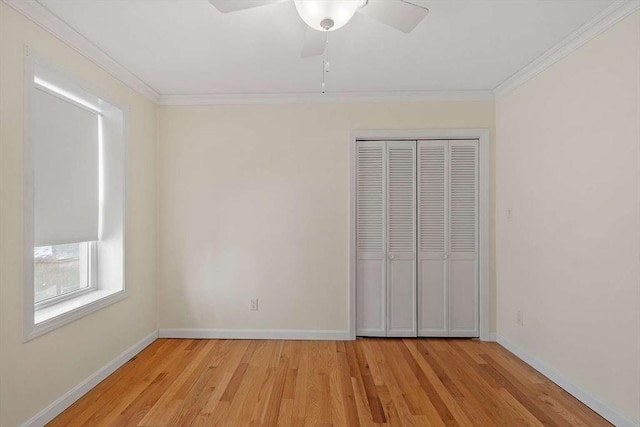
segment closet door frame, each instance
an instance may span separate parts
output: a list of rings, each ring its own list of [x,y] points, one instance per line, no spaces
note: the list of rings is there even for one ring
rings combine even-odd
[[[406,140],[467,140],[474,139],[478,140],[478,243],[479,257],[478,261],[479,311],[480,339],[484,341],[495,341],[495,334],[490,333],[490,253],[489,232],[490,210],[489,200],[490,176],[490,133],[488,129],[482,128],[474,129],[428,129],[406,130],[355,130],[350,132],[348,149],[350,162],[349,173],[349,279],[348,302],[348,332],[350,339],[354,340],[356,336],[356,225],[356,142],[371,140],[383,141]]]

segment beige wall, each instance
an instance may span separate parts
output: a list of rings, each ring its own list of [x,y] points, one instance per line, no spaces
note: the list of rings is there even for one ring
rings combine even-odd
[[[349,131],[355,129],[386,129],[494,127],[492,102],[446,103],[362,104],[324,104],[182,107],[161,107],[159,114],[160,155],[159,162],[161,196],[159,205],[160,263],[160,328],[348,330],[348,312]],[[249,311],[251,298],[260,298],[259,312]]]
[[[156,292],[154,271],[155,245],[155,106],[48,33],[0,1],[0,317],[0,426],[14,426],[24,422],[109,362],[122,352],[156,329]],[[128,298],[29,342],[22,344],[23,270],[23,133],[23,48],[25,44],[45,55],[96,90],[130,109],[129,122],[129,137],[131,168],[129,179],[129,207],[127,214],[126,274]]]
[[[26,420],[157,327],[156,307],[161,328],[347,330],[349,138],[352,129],[469,128],[497,128],[496,174],[490,186],[497,189],[497,223],[499,299],[496,305],[492,239],[491,329],[546,363],[578,385],[633,420],[639,420],[640,380],[640,185],[640,17],[637,13],[497,102],[445,102],[415,103],[244,105],[195,107],[157,107],[0,1],[0,208],[0,403],[0,425],[14,425]],[[131,166],[127,233],[127,299],[29,342],[22,344],[22,109],[23,47],[26,43],[112,99],[129,107]],[[249,312],[249,299],[260,298],[260,311]],[[515,324],[517,310],[524,313],[524,327]],[[506,208],[514,209],[512,222],[506,222]],[[156,160],[156,130],[160,143]]]
[[[560,373],[576,385],[636,423],[640,421],[640,11],[629,17],[519,88],[496,101],[496,124],[498,334]],[[517,310],[523,311],[524,327],[516,324]],[[508,223],[505,212],[510,207],[513,211],[512,221]]]

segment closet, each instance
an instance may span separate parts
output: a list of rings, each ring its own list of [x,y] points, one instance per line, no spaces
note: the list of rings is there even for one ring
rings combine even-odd
[[[421,140],[417,141],[356,141],[356,335],[364,336],[413,337],[417,336],[448,337],[475,337],[479,336],[478,300],[478,140]]]

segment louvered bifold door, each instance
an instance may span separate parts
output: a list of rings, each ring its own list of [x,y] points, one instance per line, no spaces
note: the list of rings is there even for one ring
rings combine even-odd
[[[461,141],[449,141],[449,228],[450,232],[449,243],[449,268],[448,272],[449,292],[449,336],[460,337],[479,337],[478,297],[478,140]]]
[[[416,188],[415,184],[416,174],[416,141],[388,141],[387,146],[387,289],[387,336],[406,337],[417,336],[417,330],[416,271]]]
[[[356,148],[356,190],[357,194],[356,203],[356,253],[357,257],[356,278],[356,334],[363,336],[386,336],[386,262],[385,219],[386,149],[385,141],[358,141]]]
[[[448,288],[447,284],[448,268],[447,254],[448,242],[448,221],[447,208],[449,203],[448,198],[448,141],[418,141],[418,180],[418,323],[418,336],[448,336]]]

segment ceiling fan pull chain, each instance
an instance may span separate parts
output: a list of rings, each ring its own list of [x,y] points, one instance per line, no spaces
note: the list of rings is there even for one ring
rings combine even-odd
[[[327,43],[327,39],[328,31],[324,30],[324,39],[322,57],[322,74],[321,93],[323,94],[325,93],[325,89],[326,85],[325,80],[325,73],[326,57]]]
[[[322,75],[322,82],[321,91],[324,95],[325,91],[325,85],[326,75],[329,71],[329,40],[328,35],[329,31],[325,29],[324,33],[325,37],[324,44],[323,56]]]
[[[327,72],[328,74],[330,66],[329,61],[329,31],[326,31],[325,38],[325,52],[326,58],[324,66],[324,70],[326,74]]]

